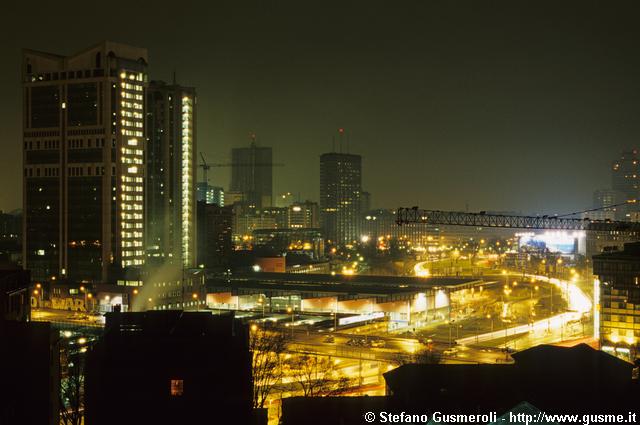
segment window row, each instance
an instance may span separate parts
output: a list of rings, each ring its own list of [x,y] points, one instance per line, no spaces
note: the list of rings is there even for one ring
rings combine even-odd
[[[104,69],[94,69],[92,70],[62,71],[63,72],[50,72],[39,74],[31,74],[27,76],[27,81],[33,82],[40,81],[53,81],[70,79],[91,78],[96,77],[100,77],[104,76]],[[28,65],[27,71],[29,71],[31,65]]]

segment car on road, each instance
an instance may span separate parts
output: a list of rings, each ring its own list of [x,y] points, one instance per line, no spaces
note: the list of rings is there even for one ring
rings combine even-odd
[[[457,348],[452,348],[444,350],[442,354],[445,356],[454,356],[457,354],[458,350]]]
[[[386,343],[385,344],[385,340],[381,339],[372,339],[370,342],[370,346],[373,348],[380,348],[385,347]]]
[[[353,338],[352,338],[347,341],[347,345],[351,346],[368,347],[369,343],[367,339],[362,337],[355,337]]]
[[[326,343],[334,343],[335,341],[335,339],[333,335],[328,335],[324,338],[323,342]]]

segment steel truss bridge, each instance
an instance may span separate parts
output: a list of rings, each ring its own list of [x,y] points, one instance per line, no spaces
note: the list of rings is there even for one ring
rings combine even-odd
[[[412,224],[419,224],[448,225],[499,228],[534,229],[568,230],[583,231],[618,232],[640,236],[640,223],[633,222],[569,218],[554,216],[524,216],[488,214],[484,212],[473,213],[469,212],[459,212],[419,209],[418,207],[406,208],[397,208],[396,221],[397,225]]]

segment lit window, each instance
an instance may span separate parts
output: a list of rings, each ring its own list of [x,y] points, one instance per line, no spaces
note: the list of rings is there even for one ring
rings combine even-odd
[[[184,387],[183,380],[181,379],[172,379],[170,382],[170,392],[171,396],[182,396]]]

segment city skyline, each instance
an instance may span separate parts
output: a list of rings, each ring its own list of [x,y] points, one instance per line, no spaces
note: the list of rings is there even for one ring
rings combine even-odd
[[[214,423],[269,425],[459,422],[636,422],[640,357],[640,109],[639,3],[630,1],[473,0],[296,2],[291,0],[187,2],[54,3],[39,1],[4,6],[0,59],[0,113],[5,148],[0,161],[0,313],[0,371],[12,388],[0,402],[0,424],[64,425]]]
[[[639,62],[633,53],[633,41],[639,33],[631,18],[636,7],[628,1],[606,9],[593,2],[568,2],[560,6],[547,2],[512,7],[508,5],[454,7],[443,3],[409,4],[395,8],[375,2],[362,9],[356,5],[329,4],[321,10],[309,10],[287,3],[246,5],[222,3],[197,11],[181,11],[180,22],[193,22],[187,31],[153,31],[170,23],[170,13],[159,11],[153,22],[141,22],[139,26],[111,26],[112,19],[94,23],[80,8],[69,13],[41,4],[42,14],[21,25],[3,45],[2,90],[8,93],[0,104],[0,113],[7,118],[6,150],[0,164],[0,177],[9,182],[19,178],[20,102],[18,85],[20,47],[70,54],[106,38],[146,48],[150,51],[150,78],[170,80],[174,70],[179,83],[198,88],[200,149],[211,162],[228,162],[232,148],[246,146],[254,132],[260,145],[274,148],[274,161],[287,165],[274,171],[274,192],[300,193],[302,199],[318,200],[319,154],[329,152],[338,127],[349,132],[350,151],[364,156],[364,186],[373,193],[375,207],[420,206],[441,209],[502,210],[542,213],[562,213],[590,207],[593,190],[609,186],[610,163],[624,150],[636,147],[640,128],[629,111],[640,108]],[[20,194],[5,189],[0,206],[5,211],[20,207]],[[211,171],[210,183],[229,188],[230,176],[228,168]],[[14,6],[9,15],[23,13],[22,6]],[[143,11],[143,6],[130,6],[132,14]]]

